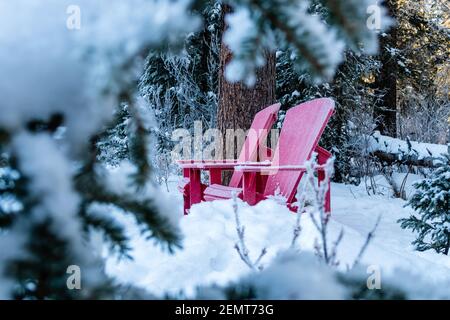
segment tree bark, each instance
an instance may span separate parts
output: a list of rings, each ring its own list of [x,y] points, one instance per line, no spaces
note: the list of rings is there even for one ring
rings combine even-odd
[[[398,69],[396,57],[392,56],[390,52],[386,50],[386,47],[396,47],[397,37],[397,28],[393,26],[386,36],[380,36],[380,51],[381,69],[374,84],[376,89],[384,93],[383,97],[377,104],[374,109],[374,116],[378,123],[377,130],[379,130],[382,134],[394,137],[397,135],[397,75]],[[383,3],[392,17],[396,16],[396,0],[385,0]]]
[[[225,70],[227,63],[232,59],[232,53],[226,45],[222,42],[220,56],[219,83],[219,100],[217,120],[217,128],[225,135],[227,129],[236,129],[248,130],[256,113],[268,106],[274,103],[276,97],[275,92],[276,77],[275,58],[275,54],[267,51],[265,54],[266,58],[266,65],[258,69],[256,73],[257,78],[254,87],[250,88],[243,83],[230,83],[225,78]],[[229,5],[224,4],[222,8],[222,22],[223,30],[226,30],[225,15],[233,11]],[[240,150],[238,145],[234,156],[237,157]]]

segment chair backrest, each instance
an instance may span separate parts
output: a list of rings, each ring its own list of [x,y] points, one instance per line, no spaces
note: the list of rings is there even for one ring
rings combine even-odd
[[[321,98],[304,103],[292,108],[287,111],[274,156],[272,162],[274,166],[303,165],[311,157],[328,122],[334,111],[335,105],[333,99]],[[287,198],[288,202],[291,202],[295,195],[297,186],[303,174],[301,171],[278,171],[268,177],[264,195],[274,195],[278,189],[281,195]]]
[[[241,162],[253,162],[257,161],[259,146],[266,141],[267,135],[277,119],[277,115],[281,105],[278,103],[265,108],[258,112],[255,116],[242,148],[238,161]],[[235,170],[229,184],[230,187],[239,187],[242,181],[243,173]]]

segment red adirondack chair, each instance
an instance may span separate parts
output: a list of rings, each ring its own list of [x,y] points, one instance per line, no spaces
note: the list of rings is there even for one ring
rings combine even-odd
[[[257,161],[259,156],[265,156],[266,158],[261,160],[271,159],[271,150],[265,146],[265,141],[270,130],[277,119],[277,114],[280,108],[280,104],[275,104],[262,110],[255,115],[254,119],[241,151],[239,158],[235,160],[182,160],[178,161],[179,166],[183,169],[183,177],[178,186],[179,191],[183,193],[184,201],[184,213],[187,214],[191,206],[204,200],[203,192],[207,187],[207,185],[201,184],[200,175],[201,170],[205,170],[209,171],[210,185],[222,183],[222,170],[232,170],[239,165],[250,164]],[[228,187],[237,188],[242,187],[243,172],[234,170],[233,174]]]
[[[234,193],[251,205],[253,205],[277,192],[287,200],[287,205],[293,211],[297,210],[294,205],[297,187],[306,169],[304,165],[315,150],[318,154],[319,167],[317,166],[319,183],[325,178],[324,165],[331,156],[329,152],[318,146],[319,140],[334,110],[334,100],[323,98],[304,103],[289,110],[286,115],[279,139],[277,148],[271,163],[263,163],[256,165],[239,166],[234,169],[239,172],[243,172],[243,187],[225,186],[218,184],[212,184],[204,190],[204,200],[228,199],[232,197]],[[326,212],[331,212],[330,184],[328,188],[325,201]]]

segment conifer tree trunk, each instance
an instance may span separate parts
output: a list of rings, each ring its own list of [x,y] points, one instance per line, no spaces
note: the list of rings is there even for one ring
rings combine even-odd
[[[380,36],[380,54],[381,68],[374,84],[376,89],[384,92],[384,97],[376,104],[374,111],[374,116],[379,122],[377,128],[382,134],[388,135],[394,137],[397,135],[397,72],[398,68],[396,58],[392,56],[390,52],[386,50],[386,47],[396,47],[397,36],[396,27],[392,27],[386,36]],[[397,0],[386,0],[382,2],[388,9],[391,16],[396,18],[396,4]]]
[[[236,129],[248,130],[256,113],[266,107],[274,103],[275,99],[276,67],[275,69],[275,54],[270,52],[266,52],[266,65],[258,70],[256,74],[257,78],[254,87],[248,87],[243,83],[230,83],[225,78],[225,68],[228,62],[231,60],[232,54],[228,47],[222,41],[220,56],[219,83],[219,100],[217,120],[217,127],[224,135],[227,129]],[[224,31],[226,27],[224,18],[226,14],[230,13],[232,9],[228,5],[224,4],[222,8],[222,24]],[[239,145],[233,156],[237,157],[240,150]]]

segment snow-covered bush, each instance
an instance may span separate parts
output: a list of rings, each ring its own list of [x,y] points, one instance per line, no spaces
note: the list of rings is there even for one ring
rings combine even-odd
[[[450,101],[447,95],[440,96],[433,92],[416,92],[410,87],[402,90],[401,95],[402,101],[400,102],[403,107],[398,117],[398,127],[399,137],[403,139],[409,138],[413,140],[429,143],[436,143],[443,144],[447,142],[448,136],[448,120],[450,117]],[[438,87],[427,89],[433,91],[438,90]]]
[[[301,253],[291,250],[279,254],[270,265],[261,272],[255,273],[241,279],[238,283],[230,285],[225,291],[227,298],[232,299],[263,299],[267,300],[276,299],[301,300],[306,299],[345,299],[347,296],[347,291],[344,286],[339,283],[335,270],[322,263],[312,253]]]
[[[319,261],[311,253],[289,250],[284,252],[280,252],[270,265],[261,272],[255,272],[243,277],[227,286],[221,286],[200,287],[197,292],[197,299],[223,299],[240,300],[244,299],[281,300],[347,300],[351,299],[362,300],[392,300],[427,299],[449,299],[450,295],[447,289],[448,283],[438,286],[428,283],[419,275],[415,275],[400,269],[381,277],[379,288],[368,285],[370,281],[367,266],[359,266],[348,271],[340,271]]]
[[[130,115],[127,105],[122,105],[115,111],[115,118],[113,122],[100,136],[97,143],[97,147],[100,151],[98,156],[99,160],[114,167],[118,166],[122,161],[128,159],[130,151],[129,148],[129,142],[128,137],[130,133],[129,131]]]
[[[414,232],[418,233],[417,238],[413,243],[419,251],[423,251],[433,249],[438,253],[449,254],[450,244],[450,153],[442,156],[442,162],[429,178],[423,180],[415,184],[417,191],[407,204],[417,211],[416,213],[407,218],[399,220],[401,224],[402,228],[410,229]]]

